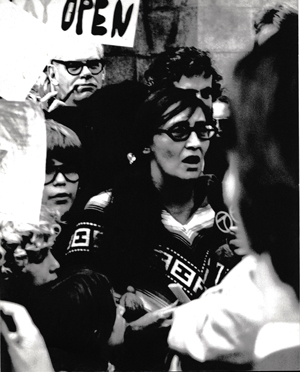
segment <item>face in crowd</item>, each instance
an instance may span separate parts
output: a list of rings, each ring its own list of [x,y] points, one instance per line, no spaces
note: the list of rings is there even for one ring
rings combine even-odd
[[[212,74],[210,77],[206,78],[204,77],[204,73],[200,76],[196,75],[191,77],[188,77],[184,75],[182,75],[179,81],[175,81],[174,84],[175,87],[183,89],[192,89],[197,91],[197,97],[202,100],[205,104],[206,106],[211,107],[212,105]]]
[[[213,102],[213,117],[219,130],[222,131],[224,130],[227,122],[227,120],[230,116],[229,106],[228,103],[217,100],[218,101]]]
[[[57,279],[57,273],[56,273],[60,266],[58,262],[54,257],[52,253],[50,248],[43,248],[36,252],[30,252],[29,262],[25,266],[22,270],[25,274],[30,276],[34,285],[36,286],[40,286],[56,279]]]
[[[66,50],[59,54],[51,61],[51,65],[49,67],[49,77],[52,85],[57,92],[56,98],[63,102],[68,106],[77,106],[101,88],[105,77],[105,72],[103,56],[103,47],[100,45],[78,43],[78,45],[68,46]]]
[[[43,191],[42,204],[49,208],[51,210],[58,211],[62,218],[65,214],[65,213],[69,211],[73,204],[76,197],[79,185],[79,175],[77,170],[75,166],[62,162],[56,159],[52,159],[49,161],[47,161],[46,170],[44,190]]]
[[[210,145],[210,139],[217,133],[212,125],[211,118],[206,117],[200,106],[195,109],[188,108],[174,116],[160,127],[157,134],[153,138],[153,143],[150,148],[153,155],[153,159],[151,165],[152,172],[160,178],[165,174],[183,179],[196,179],[200,177],[203,172],[205,155]],[[212,106],[212,76],[206,78],[202,75],[189,78],[183,75],[179,81],[174,83],[177,88],[197,90],[196,97],[210,110]],[[167,109],[164,115],[176,108],[180,104],[174,104]]]
[[[154,136],[151,148],[153,159],[151,163],[152,172],[157,175],[159,179],[166,175],[186,180],[199,178],[203,171],[204,165],[204,158],[210,143],[209,139],[214,133],[213,129],[206,120],[205,116],[201,108],[197,107],[193,112],[188,108],[173,117],[158,129],[158,133]],[[166,112],[174,109],[175,104],[170,107]]]

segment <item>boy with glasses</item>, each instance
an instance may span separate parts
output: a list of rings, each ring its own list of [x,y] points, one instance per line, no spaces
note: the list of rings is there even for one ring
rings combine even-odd
[[[64,126],[51,120],[46,120],[47,142],[47,153],[45,179],[42,201],[42,204],[52,211],[57,215],[62,228],[62,231],[53,249],[54,254],[61,264],[70,238],[81,202],[81,198],[78,199],[79,182],[82,168],[82,160],[83,152],[79,138],[71,129]]]
[[[59,213],[60,218],[64,219],[65,215],[71,208],[75,200],[79,185],[79,180],[81,151],[81,144],[79,139],[75,133],[70,129],[62,125],[51,120],[46,121],[47,139],[47,149],[46,172],[42,203],[51,209]]]

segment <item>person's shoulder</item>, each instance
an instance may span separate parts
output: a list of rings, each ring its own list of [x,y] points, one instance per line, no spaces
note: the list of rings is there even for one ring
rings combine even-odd
[[[148,94],[148,88],[145,84],[134,81],[126,80],[119,83],[106,85],[100,89],[99,89],[87,100],[86,105],[91,106],[98,107],[101,102],[101,108],[106,108],[104,102],[109,103],[119,103],[122,107],[126,103],[130,101],[142,101],[146,99]]]
[[[107,207],[111,201],[112,195],[112,189],[111,189],[104,191],[92,197],[87,203],[85,207],[85,210],[98,209],[103,209]]]

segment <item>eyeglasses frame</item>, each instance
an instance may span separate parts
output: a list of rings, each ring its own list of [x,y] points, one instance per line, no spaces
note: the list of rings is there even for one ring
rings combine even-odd
[[[99,59],[101,66],[101,68],[99,72],[95,73],[92,72],[88,66],[88,62],[97,60],[98,62],[98,59],[88,60],[84,62],[82,61],[65,61],[56,59],[52,59],[51,62],[52,64],[53,62],[58,63],[64,65],[68,73],[73,76],[77,76],[80,75],[85,65],[88,68],[92,75],[96,76],[102,72],[105,66],[105,60],[103,59]],[[77,62],[82,63],[82,67],[81,65],[80,70],[78,73],[71,73],[68,69],[67,64],[71,62]]]
[[[72,183],[76,183],[78,182],[80,177],[78,172],[73,172],[71,173],[76,173],[78,175],[78,179],[74,181],[69,179],[66,175],[66,173],[60,168],[64,168],[63,167],[62,165],[58,166],[55,166],[55,170],[56,169],[53,177],[50,182],[45,182],[44,185],[48,185],[54,182],[58,174],[60,173],[64,176],[65,180]],[[47,172],[46,173],[47,175]]]
[[[189,126],[190,130],[190,131],[187,137],[183,139],[174,138],[172,135],[171,131],[172,127],[167,129],[158,129],[156,134],[165,133],[175,142],[182,142],[187,140],[190,136],[192,132],[195,132],[200,140],[204,141],[206,140],[210,140],[214,137],[218,135],[219,135],[219,131],[216,125],[212,123],[208,123],[205,125],[209,125],[212,126],[214,130],[214,134],[211,137],[207,138],[203,138],[200,136],[199,135],[196,129],[196,125],[192,127]],[[202,123],[201,121],[194,123],[196,124],[201,122]]]

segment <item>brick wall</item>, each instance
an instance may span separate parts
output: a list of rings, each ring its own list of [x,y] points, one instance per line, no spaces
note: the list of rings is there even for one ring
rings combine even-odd
[[[224,84],[230,77],[230,68],[234,60],[251,44],[253,37],[252,20],[255,13],[267,4],[274,5],[279,1],[273,0],[268,1],[262,0],[140,0],[140,7],[136,34],[134,48],[129,48],[106,46],[106,55],[108,60],[106,84],[116,83],[127,79],[132,80],[143,81],[144,72],[154,58],[169,46],[194,46],[211,52],[218,70],[224,77]],[[284,0],[288,4],[298,8],[298,0]]]

